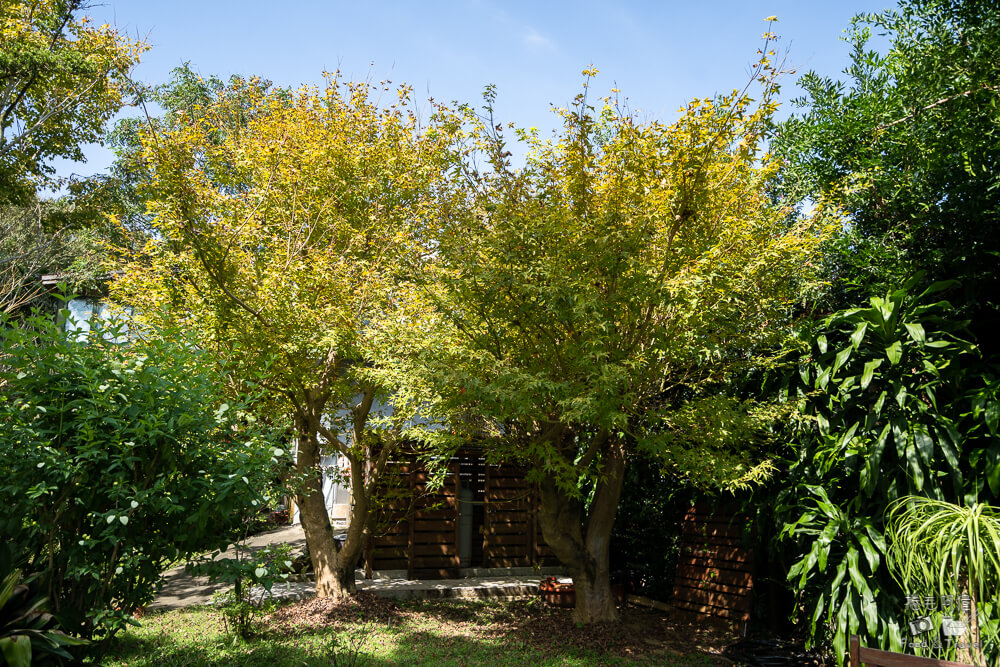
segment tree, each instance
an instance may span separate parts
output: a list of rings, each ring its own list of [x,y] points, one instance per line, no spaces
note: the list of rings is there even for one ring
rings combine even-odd
[[[99,216],[78,200],[65,197],[54,200],[35,199],[28,205],[0,205],[0,311],[22,319],[30,313],[32,307],[45,307],[55,316],[58,306],[54,299],[39,303],[48,290],[40,278],[45,274],[59,274],[60,280],[76,290],[92,290],[100,283],[103,272],[104,243],[114,235],[108,227],[97,220]]]
[[[427,193],[439,177],[446,134],[421,129],[406,108],[411,91],[400,87],[395,103],[380,108],[372,98],[390,89],[345,83],[332,74],[325,89],[268,92],[255,80],[234,82],[212,104],[193,113],[178,112],[174,130],[141,134],[151,180],[145,193],[158,236],[147,243],[112,286],[112,293],[141,319],[165,316],[198,332],[203,346],[235,366],[241,378],[260,378],[271,397],[268,418],[285,420],[296,436],[296,499],[316,575],[317,594],[336,597],[355,591],[354,569],[368,534],[368,514],[381,472],[399,439],[406,414],[397,403],[394,412],[378,407],[387,398],[367,370],[394,351],[381,333],[384,321],[407,316],[407,289],[401,273],[404,256],[413,251],[412,224],[426,215]],[[320,451],[339,451],[349,460],[353,504],[345,543],[335,543],[321,488]],[[246,122],[232,121],[234,99]]]
[[[228,108],[228,121],[217,129],[214,139],[219,142],[227,133],[227,126],[244,127],[253,113],[253,100],[268,89],[275,96],[290,96],[290,91],[273,89],[270,80],[230,76],[229,85],[217,76],[202,76],[187,62],[171,70],[170,81],[156,85],[135,84],[136,93],[146,112],[148,104],[154,104],[163,111],[162,115],[123,118],[116,122],[105,139],[117,156],[106,172],[72,184],[71,191],[76,201],[90,210],[101,211],[94,225],[111,216],[121,230],[104,224],[104,237],[114,245],[143,243],[152,230],[152,222],[147,210],[149,192],[145,187],[151,178],[146,161],[143,157],[142,134],[151,132],[162,133],[176,130],[213,107],[217,116],[222,119],[218,105],[225,104]],[[236,89],[245,89],[245,94],[234,94]]]
[[[14,0],[0,3],[0,182],[0,312],[12,312],[29,304],[43,292],[38,275],[44,271],[65,271],[73,262],[93,256],[84,222],[81,208],[66,202],[41,202],[34,193],[37,187],[47,184],[54,170],[48,163],[54,156],[82,160],[81,145],[101,140],[107,120],[123,105],[129,72],[146,45],[124,39],[108,26],[92,27],[86,17],[75,18],[84,5],[78,0]]]
[[[712,388],[739,369],[767,363],[767,349],[780,343],[793,319],[794,302],[811,281],[811,266],[827,228],[817,217],[788,226],[784,212],[769,205],[764,191],[775,175],[776,164],[758,148],[770,127],[776,73],[766,54],[755,73],[763,92],[755,105],[745,90],[715,99],[693,100],[675,124],[642,123],[607,97],[600,111],[589,105],[584,91],[570,109],[560,110],[564,131],[553,141],[543,141],[530,131],[517,134],[530,147],[525,169],[513,169],[503,127],[491,117],[492,89],[487,92],[487,113],[482,117],[465,108],[467,157],[454,191],[441,203],[440,227],[425,267],[427,291],[440,312],[439,341],[413,365],[439,393],[438,409],[450,413],[452,428],[489,442],[491,456],[525,463],[541,494],[540,522],[547,542],[573,576],[576,593],[575,621],[587,623],[617,619],[608,579],[609,540],[628,460],[644,454],[691,484],[732,488],[765,479],[770,465],[760,452],[759,426],[767,420],[767,408],[716,396]]]
[[[45,291],[39,278],[45,269],[52,266],[59,254],[59,239],[53,235],[47,234],[44,228],[44,208],[40,202],[34,207],[0,207],[0,313],[10,314],[32,302]]]
[[[972,328],[992,357],[992,333],[1000,322],[1000,284],[995,268],[1000,245],[997,223],[1000,206],[998,181],[1000,100],[1000,16],[991,0],[902,0],[898,9],[856,17],[847,34],[854,50],[845,83],[811,72],[799,80],[807,95],[796,101],[805,111],[784,124],[776,142],[776,151],[789,162],[783,177],[783,194],[794,200],[821,197],[845,208],[851,232],[831,255],[834,310],[852,306],[898,288],[910,275],[922,270],[929,281],[958,279],[962,293],[951,297],[961,315],[972,319]],[[887,35],[889,47],[883,54],[868,45],[872,31]]]
[[[83,160],[81,145],[102,140],[106,121],[122,107],[130,70],[146,45],[125,39],[109,26],[92,27],[88,17],[76,18],[83,7],[82,0],[9,0],[0,5],[2,44],[0,59],[0,203],[23,202],[31,198],[35,187],[54,173],[48,161],[55,157]]]

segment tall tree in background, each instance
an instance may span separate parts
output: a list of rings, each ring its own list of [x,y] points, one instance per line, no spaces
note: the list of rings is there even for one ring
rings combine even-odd
[[[608,543],[629,458],[644,454],[695,485],[733,488],[766,478],[769,465],[753,439],[768,410],[716,396],[710,389],[737,369],[768,363],[760,350],[780,342],[792,320],[793,304],[808,284],[824,228],[816,218],[788,226],[785,213],[769,205],[764,191],[775,175],[775,164],[759,149],[771,126],[775,73],[766,55],[757,70],[762,96],[755,104],[745,90],[717,99],[693,100],[675,124],[643,123],[608,99],[596,110],[582,93],[571,108],[560,111],[564,130],[551,142],[520,132],[530,149],[525,169],[513,169],[503,131],[489,110],[485,118],[466,109],[469,153],[452,199],[441,206],[442,216],[426,266],[441,318],[440,341],[416,364],[438,388],[454,429],[467,424],[473,437],[487,437],[492,456],[525,464],[541,492],[540,520],[546,541],[573,575],[576,593],[575,621],[587,623],[617,619],[609,582]]]
[[[304,89],[292,94],[266,92],[258,81],[236,81],[206,107],[178,113],[173,130],[142,132],[141,140],[151,179],[145,194],[157,234],[125,267],[125,272],[113,286],[113,294],[141,320],[165,317],[197,331],[204,346],[234,366],[243,377],[256,379],[271,392],[273,415],[285,417],[296,435],[296,499],[316,575],[319,596],[338,596],[355,591],[354,570],[367,535],[370,500],[397,435],[404,412],[375,415],[382,390],[367,374],[367,368],[394,351],[380,332],[384,321],[404,316],[407,289],[400,276],[404,257],[414,249],[410,225],[427,214],[428,193],[441,172],[445,135],[421,129],[406,108],[410,90],[401,88],[393,105],[376,106],[373,97],[393,91],[346,83],[332,76],[325,90]],[[324,452],[339,452],[348,459],[353,500],[346,542],[336,545],[321,488],[320,455]],[[245,113],[245,122],[232,120],[234,107]]]
[[[845,83],[810,72],[800,82],[808,94],[799,101],[805,111],[782,126],[775,150],[788,161],[779,192],[796,202],[820,197],[845,208],[848,230],[828,255],[831,287],[825,306],[837,311],[817,327],[810,351],[799,367],[799,401],[809,419],[797,435],[798,452],[772,506],[783,525],[783,537],[795,545],[789,581],[813,641],[831,640],[837,661],[843,660],[849,635],[858,633],[865,644],[898,650],[906,646],[905,594],[889,575],[882,555],[886,546],[884,508],[909,493],[970,506],[1000,494],[1000,445],[997,403],[1000,385],[990,367],[998,358],[996,328],[1000,323],[1000,274],[996,269],[1000,246],[1000,18],[995,2],[984,0],[903,0],[897,9],[855,18],[847,35],[855,50]],[[944,289],[946,301],[933,303],[919,296],[922,281],[933,282],[925,295]],[[954,646],[928,650],[932,656],[954,658]],[[869,45],[873,32],[887,37],[882,52]]]
[[[1000,323],[1000,274],[995,270],[1000,253],[1000,13],[992,0],[903,0],[898,9],[856,18],[847,35],[854,49],[851,66],[845,70],[846,83],[811,72],[799,80],[807,95],[796,102],[806,111],[783,125],[775,150],[789,162],[784,177],[785,193],[795,200],[823,197],[843,206],[850,219],[850,232],[833,255],[834,308],[861,304],[901,285],[908,276],[923,270],[928,281],[958,279],[963,293],[949,296],[964,317],[970,317],[987,355],[997,351],[992,333]],[[873,32],[888,35],[888,48],[883,54],[868,44]]]
[[[42,293],[39,278],[41,272],[62,270],[85,253],[86,240],[75,231],[88,221],[80,220],[80,208],[65,202],[45,202],[38,199],[35,190],[52,184],[51,158],[83,159],[81,145],[102,140],[107,120],[124,105],[129,71],[146,45],[125,39],[109,26],[93,27],[86,17],[78,17],[83,3],[73,0],[6,0],[0,4],[0,312],[10,313],[27,305]]]
[[[54,172],[48,161],[56,157],[83,160],[81,145],[103,139],[106,121],[123,106],[128,83],[128,74],[146,45],[125,39],[109,26],[91,27],[89,17],[77,17],[83,6],[82,0],[6,0],[0,4],[0,172],[0,203],[30,200],[37,186],[46,183]]]

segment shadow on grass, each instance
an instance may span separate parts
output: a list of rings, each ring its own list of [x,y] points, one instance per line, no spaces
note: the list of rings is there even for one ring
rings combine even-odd
[[[402,665],[454,666],[465,665],[601,665],[638,664],[703,666],[729,663],[701,653],[680,651],[659,642],[633,651],[640,644],[617,641],[624,635],[641,630],[633,625],[610,627],[594,641],[586,641],[595,628],[578,628],[569,623],[569,612],[527,602],[448,601],[403,603],[392,615],[353,613],[329,619],[326,625],[288,624],[247,641],[235,641],[224,632],[216,610],[203,608],[148,615],[141,626],[116,639],[101,664],[139,666],[169,665],[200,666],[243,665],[269,667],[325,665],[348,667]]]
[[[290,666],[378,667],[420,665],[439,667],[482,665],[507,665],[521,667],[540,665],[603,665],[628,663],[590,652],[575,650],[547,653],[528,648],[481,641],[465,637],[441,636],[429,631],[416,631],[405,634],[387,646],[363,645],[357,654],[345,649],[343,639],[326,632],[325,641],[311,641],[306,644],[277,642],[265,637],[232,645],[208,646],[199,644],[183,645],[174,644],[162,637],[128,640],[117,647],[107,664],[134,665],[162,665],[193,667],[219,667],[233,665],[280,667]],[[321,639],[314,635],[311,640]]]
[[[551,607],[538,598],[504,601],[468,600],[452,600],[445,604],[435,601],[414,601],[401,604],[401,608],[445,624],[457,624],[475,628],[489,628],[485,633],[476,632],[479,638],[506,644],[522,645],[544,655],[564,655],[569,652],[589,656],[599,656],[602,660],[647,661],[653,664],[730,664],[719,656],[723,647],[732,639],[728,634],[703,624],[692,624],[673,621],[658,611],[632,606],[619,607],[620,623],[579,626],[572,622],[572,609]]]

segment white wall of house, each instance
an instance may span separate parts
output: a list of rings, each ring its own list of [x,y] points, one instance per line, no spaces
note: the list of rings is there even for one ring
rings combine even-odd
[[[91,329],[91,322],[96,319],[106,319],[107,311],[105,304],[98,300],[79,298],[74,298],[66,303],[66,309],[70,312],[64,323],[65,331],[78,332],[78,338],[82,339]]]
[[[322,489],[326,506],[332,524],[336,527],[346,527],[352,500],[349,480],[350,468],[347,458],[335,452],[322,455],[320,459],[320,466],[322,470]],[[293,525],[301,522],[298,509],[293,501],[291,509],[290,520]]]
[[[347,458],[328,447],[328,453],[321,456],[320,465],[323,471],[322,488],[330,518],[335,527],[346,526],[352,501],[349,476],[350,472]],[[393,405],[376,400],[371,409],[371,418],[386,417],[393,415]],[[430,425],[427,420],[418,417],[410,421],[410,425],[422,425],[431,428],[440,428],[440,426]],[[301,522],[298,511],[293,502],[290,519],[293,524]],[[345,409],[337,412],[338,421],[346,421],[348,413]],[[358,395],[355,400],[359,403],[362,396]]]
[[[336,525],[342,523],[346,525],[351,503],[351,493],[349,481],[350,467],[346,458],[339,454],[321,456],[320,464],[323,470],[323,493],[326,505],[332,522]]]
[[[77,340],[83,340],[93,328],[95,322],[100,321],[107,322],[114,319],[118,327],[117,331],[119,335],[113,338],[107,331],[104,335],[105,339],[113,342],[122,343],[128,341],[130,333],[127,323],[130,311],[117,311],[113,317],[111,310],[103,300],[81,297],[77,297],[67,302],[65,308],[68,312],[67,317],[63,320],[62,325],[66,331],[76,333]]]

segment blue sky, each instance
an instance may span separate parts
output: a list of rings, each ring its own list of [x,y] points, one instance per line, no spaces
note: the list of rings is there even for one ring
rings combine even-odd
[[[273,2],[109,0],[86,11],[100,23],[109,23],[133,37],[143,37],[151,46],[133,75],[151,84],[168,80],[170,70],[188,60],[203,75],[257,74],[282,86],[321,83],[323,70],[339,69],[348,78],[411,83],[419,100],[430,95],[441,101],[477,102],[485,84],[497,84],[499,119],[548,130],[556,124],[548,104],[566,105],[581,88],[581,70],[592,64],[602,71],[591,90],[601,95],[614,85],[628,98],[630,106],[647,117],[670,120],[689,98],[708,96],[744,85],[765,27],[764,17],[778,15],[779,50],[788,50],[787,65],[802,73],[811,69],[834,77],[847,65],[849,48],[840,38],[853,15],[892,7],[890,0],[715,2],[547,2],[495,1],[351,2],[292,0]],[[113,156],[104,148],[90,147],[87,165],[59,165],[60,173],[91,174],[105,169]],[[786,101],[799,94],[792,74],[783,85],[782,99]]]

